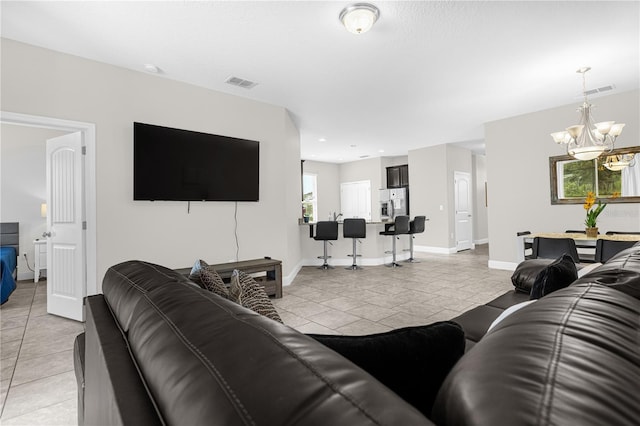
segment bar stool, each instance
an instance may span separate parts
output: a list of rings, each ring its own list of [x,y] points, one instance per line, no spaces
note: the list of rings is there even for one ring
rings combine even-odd
[[[348,218],[343,220],[343,238],[353,238],[353,250],[352,254],[347,255],[353,257],[353,262],[351,266],[344,269],[350,270],[363,269],[357,265],[356,258],[362,256],[357,254],[356,249],[356,244],[360,238],[366,238],[366,223],[365,219],[361,218]]]
[[[318,268],[321,269],[333,269],[333,267],[328,264],[327,260],[330,256],[327,255],[328,244],[330,240],[338,240],[338,222],[334,221],[320,221],[316,223],[316,230],[314,240],[324,242],[324,255],[317,257],[324,259],[324,264]]]
[[[410,235],[410,258],[405,261],[411,263],[420,263],[420,261],[413,258],[414,252],[414,244],[415,234],[419,233],[423,233],[425,229],[425,225],[426,217],[424,216],[415,216],[413,220],[409,223],[409,230],[408,234]]]
[[[391,264],[387,264],[386,266],[391,267],[398,267],[403,266],[396,262],[396,240],[398,237],[398,235],[405,234],[409,233],[409,216],[405,215],[401,215],[396,217],[393,224],[385,224],[385,231],[380,232],[379,235],[392,236],[393,243],[392,247],[393,260]]]

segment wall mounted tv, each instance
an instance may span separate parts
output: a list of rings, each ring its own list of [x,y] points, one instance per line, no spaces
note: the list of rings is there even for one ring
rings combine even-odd
[[[259,201],[259,142],[255,141],[134,122],[134,171],[134,200],[197,201]]]

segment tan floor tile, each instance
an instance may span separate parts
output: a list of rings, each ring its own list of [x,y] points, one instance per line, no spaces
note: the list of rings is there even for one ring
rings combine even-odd
[[[381,333],[392,330],[392,328],[384,325],[377,322],[371,321],[365,319],[361,319],[354,322],[338,328],[339,329],[335,330],[342,334],[347,335],[358,336],[374,334]]]
[[[27,425],[32,426],[69,426],[78,424],[77,407],[77,398],[73,398],[38,409],[34,410],[22,415],[8,419],[2,419],[2,426],[23,426]]]
[[[369,304],[367,304],[347,311],[352,314],[368,320],[377,322],[384,318],[388,317],[397,312],[391,309]]]
[[[354,322],[362,318],[342,311],[335,310],[330,310],[308,317],[311,321],[329,328],[334,330],[338,328]]]
[[[44,356],[27,358],[21,356],[16,365],[12,382],[12,386],[18,385],[35,380],[74,370],[73,361],[73,350],[69,350],[50,354]]]
[[[77,386],[74,371],[68,372],[29,382],[21,385],[11,386],[8,392],[2,417],[2,422],[4,426],[6,419],[23,415],[48,406],[72,399],[77,398]]]
[[[336,331],[321,325],[313,322],[310,322],[303,325],[294,328],[298,331],[305,334],[341,334]]]

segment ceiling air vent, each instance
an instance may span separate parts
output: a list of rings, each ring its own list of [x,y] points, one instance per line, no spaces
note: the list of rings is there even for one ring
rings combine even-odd
[[[587,95],[587,96],[609,91],[613,90],[616,87],[612,84],[608,85],[597,88],[586,90],[585,94]]]
[[[239,78],[234,76],[231,76],[227,78],[225,82],[229,84],[247,89],[250,89],[259,84],[252,81],[251,81]]]

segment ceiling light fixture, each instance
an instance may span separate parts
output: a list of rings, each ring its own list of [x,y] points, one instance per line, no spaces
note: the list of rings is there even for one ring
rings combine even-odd
[[[635,153],[629,153],[627,154],[611,155],[607,156],[604,162],[602,163],[605,168],[612,171],[620,171],[627,167],[631,167],[635,165]]]
[[[379,17],[379,12],[378,8],[371,4],[365,3],[357,3],[347,7],[341,11],[339,18],[340,20],[348,31],[355,34],[363,34],[371,29]]]
[[[147,72],[151,73],[156,74],[160,73],[160,70],[156,65],[149,63],[146,64],[145,63],[143,67]]]
[[[620,123],[616,124],[615,121],[600,122],[593,124],[591,109],[592,105],[588,102],[587,95],[585,74],[592,68],[588,67],[582,67],[575,72],[582,74],[583,82],[583,91],[584,99],[583,103],[578,110],[581,113],[580,124],[571,126],[562,131],[552,133],[551,135],[555,142],[567,145],[567,153],[574,158],[581,160],[591,160],[596,158],[606,151],[609,152],[613,149],[616,138],[621,134],[625,123]]]

